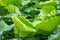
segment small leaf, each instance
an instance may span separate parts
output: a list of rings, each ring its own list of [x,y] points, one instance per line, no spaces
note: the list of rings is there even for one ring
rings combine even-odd
[[[21,13],[17,7],[13,5],[9,5],[5,7],[7,8],[9,12],[14,13],[21,14]]]
[[[52,6],[45,6],[41,9],[40,14],[42,16],[49,16],[57,14],[56,13],[56,9]]]
[[[30,0],[24,0],[24,2],[23,0],[21,4],[23,5],[26,5],[32,1]]]

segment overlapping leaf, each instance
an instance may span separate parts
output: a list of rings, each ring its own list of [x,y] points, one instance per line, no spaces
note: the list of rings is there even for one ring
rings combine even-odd
[[[21,35],[23,35],[25,38],[27,34],[29,34],[29,31],[31,33],[31,32],[36,32],[37,33],[38,32],[39,34],[42,34],[43,33],[43,34],[48,34],[51,33],[57,27],[57,25],[59,25],[60,24],[59,18],[60,19],[60,16],[57,16],[57,17],[53,17],[43,21],[41,23],[38,23],[35,27],[27,20],[24,17],[21,16],[21,17],[18,17],[18,18],[16,17],[11,18],[13,19],[13,21],[16,27],[15,30],[17,29],[20,31],[19,34],[22,37]],[[15,33],[17,33],[18,34],[18,31],[15,31]],[[23,35],[23,34],[25,34]],[[32,34],[31,34],[32,35]],[[25,36],[24,35],[25,35]]]

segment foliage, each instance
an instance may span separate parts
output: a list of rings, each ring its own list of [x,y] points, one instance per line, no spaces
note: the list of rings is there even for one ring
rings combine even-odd
[[[53,33],[54,34],[50,34],[52,35],[47,39],[50,40],[60,40],[60,24],[55,30]]]
[[[59,37],[60,33],[60,27],[57,25],[60,25],[60,0],[0,0],[0,40],[60,40],[60,35]]]

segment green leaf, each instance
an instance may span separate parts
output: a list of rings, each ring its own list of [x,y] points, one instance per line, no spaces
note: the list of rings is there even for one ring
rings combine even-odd
[[[21,4],[23,5],[26,5],[32,1],[30,0],[24,0],[24,2],[23,0]]]
[[[14,34],[18,36],[23,38],[26,37],[33,35],[31,33],[33,32],[28,32],[24,30],[20,30],[16,27],[14,27]]]
[[[9,30],[6,28],[10,27],[2,20],[0,20],[0,36],[3,32],[4,31]]]
[[[20,37],[25,37],[31,34],[32,33],[33,34],[37,31],[33,28],[35,27],[27,20],[22,16],[20,17],[12,17],[12,19],[16,27],[15,29],[17,30],[18,28]],[[14,32],[17,33],[17,32],[18,31]],[[23,36],[23,34],[24,34],[24,35]]]
[[[60,40],[60,26],[59,24],[55,30],[54,30],[53,34],[51,34],[48,38],[48,40]]]
[[[57,4],[57,2],[53,1],[47,1],[45,2],[41,2],[36,4],[37,9],[38,8],[41,8],[45,6],[56,6]]]
[[[56,13],[56,9],[52,6],[45,6],[41,9],[40,14],[42,16],[49,16],[57,14]]]
[[[31,0],[31,2],[36,3],[37,3],[41,0]]]
[[[12,16],[18,16],[18,14],[12,13],[4,16],[5,17],[12,18]]]
[[[20,3],[21,2],[23,1],[21,0],[0,0],[0,3],[4,6],[11,4],[16,5]]]
[[[59,21],[60,17],[60,16],[55,16],[57,17],[52,17],[48,19],[43,21],[40,23],[39,23],[35,26],[38,31],[39,34],[39,31],[41,35],[41,33],[46,34],[50,34],[60,23],[60,19]]]
[[[13,5],[9,5],[5,7],[7,8],[9,12],[14,13],[21,14],[21,13],[17,7]]]

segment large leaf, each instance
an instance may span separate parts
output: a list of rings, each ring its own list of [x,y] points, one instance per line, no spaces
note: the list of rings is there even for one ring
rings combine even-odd
[[[20,3],[22,0],[0,0],[0,2],[3,6],[7,5],[12,4],[16,5]]]
[[[36,31],[33,27],[33,25],[27,20],[23,17],[22,16],[20,17],[12,17],[12,19],[15,25],[15,31],[16,29],[15,34],[19,34],[21,38],[22,37],[25,37],[31,34],[31,33],[35,33]],[[17,31],[18,29],[19,31],[20,32]],[[23,36],[23,34],[24,34],[24,35]]]
[[[52,17],[48,19],[43,21],[40,23],[36,25],[36,28],[38,31],[39,32],[44,34],[44,33],[48,34],[52,32],[60,23],[60,19],[59,21],[60,17],[60,16],[55,16],[57,17]],[[40,32],[40,31],[41,31],[42,32]]]

